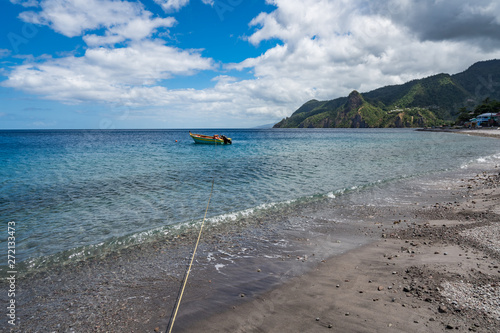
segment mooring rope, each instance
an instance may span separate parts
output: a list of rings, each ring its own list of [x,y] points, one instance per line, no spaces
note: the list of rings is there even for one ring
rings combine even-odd
[[[216,172],[214,172],[212,180],[210,193],[206,208],[197,239],[189,265],[187,270],[186,270],[183,283],[178,295],[171,317],[168,324],[166,332],[171,333],[178,311],[181,301],[187,282],[191,269],[200,239],[201,239],[202,232],[207,214],[213,192]],[[215,146],[218,144],[215,142]]]

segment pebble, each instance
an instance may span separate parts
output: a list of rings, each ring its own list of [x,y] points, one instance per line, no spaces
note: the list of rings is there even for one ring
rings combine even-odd
[[[446,313],[448,312],[448,308],[446,306],[442,305],[440,305],[438,309],[439,312],[442,313]]]
[[[384,287],[382,286],[378,286],[378,291],[380,291],[384,290]]]

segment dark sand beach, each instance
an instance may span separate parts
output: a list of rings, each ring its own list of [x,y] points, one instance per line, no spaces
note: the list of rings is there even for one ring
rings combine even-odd
[[[410,179],[320,202],[306,203],[290,212],[269,213],[242,220],[233,226],[209,225],[205,231],[178,315],[172,332],[442,332],[496,332],[500,331],[500,181],[499,167],[493,166],[487,170],[468,169],[431,175],[423,179]],[[185,268],[196,237],[196,228],[162,241],[133,247],[115,254],[20,278],[18,282],[16,327],[8,326],[5,315],[0,324],[13,332],[165,332]]]

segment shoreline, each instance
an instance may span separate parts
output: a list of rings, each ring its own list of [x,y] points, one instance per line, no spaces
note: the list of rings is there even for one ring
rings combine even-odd
[[[500,138],[500,127],[498,128],[489,128],[467,129],[461,129],[439,128],[430,128],[418,129],[418,131],[438,132],[442,132],[462,134],[477,136],[495,138]]]
[[[281,286],[244,304],[190,327],[186,332],[278,332],[282,331],[317,332],[434,332],[451,330],[461,332],[492,332],[500,330],[500,269],[500,218],[498,206],[500,193],[499,187],[500,174],[484,175],[468,181],[469,196],[463,202],[436,203],[434,208],[447,216],[416,223],[395,231],[384,228],[382,239],[339,256],[330,257],[306,275],[294,278]],[[434,212],[429,216],[440,216]]]
[[[459,228],[496,222],[500,213],[494,206],[500,199],[498,169],[492,168],[484,175],[481,170],[466,170],[440,173],[417,179],[402,180],[381,187],[301,206],[283,215],[266,214],[249,218],[234,226],[209,226],[204,235],[173,332],[221,331],[234,332],[259,331],[317,331],[332,325],[330,331],[384,332],[388,330],[416,332],[445,330],[449,326],[460,331],[490,332],[500,327],[497,319],[461,308],[459,312],[435,291],[437,278],[449,276],[440,272],[444,269],[483,286],[489,280],[496,292],[499,284],[498,257],[489,253],[483,254],[477,244],[455,236]],[[11,332],[35,332],[43,330],[109,332],[164,332],[168,322],[194,238],[193,233],[186,232],[177,238],[132,247],[104,258],[98,258],[19,280],[19,325]],[[459,265],[467,255],[474,266]],[[468,273],[478,264],[483,267],[480,273]],[[438,236],[428,235],[419,230],[434,230]],[[10,327],[1,318],[0,327]],[[441,302],[447,308],[440,312]],[[467,248],[454,245],[457,241]],[[457,283],[456,289],[465,288]]]

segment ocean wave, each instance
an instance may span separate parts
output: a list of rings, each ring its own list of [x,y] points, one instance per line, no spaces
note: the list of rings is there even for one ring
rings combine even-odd
[[[497,154],[488,155],[475,158],[472,159],[464,163],[459,167],[462,169],[467,169],[470,167],[474,167],[475,165],[496,164],[500,162],[500,153],[495,153]]]

